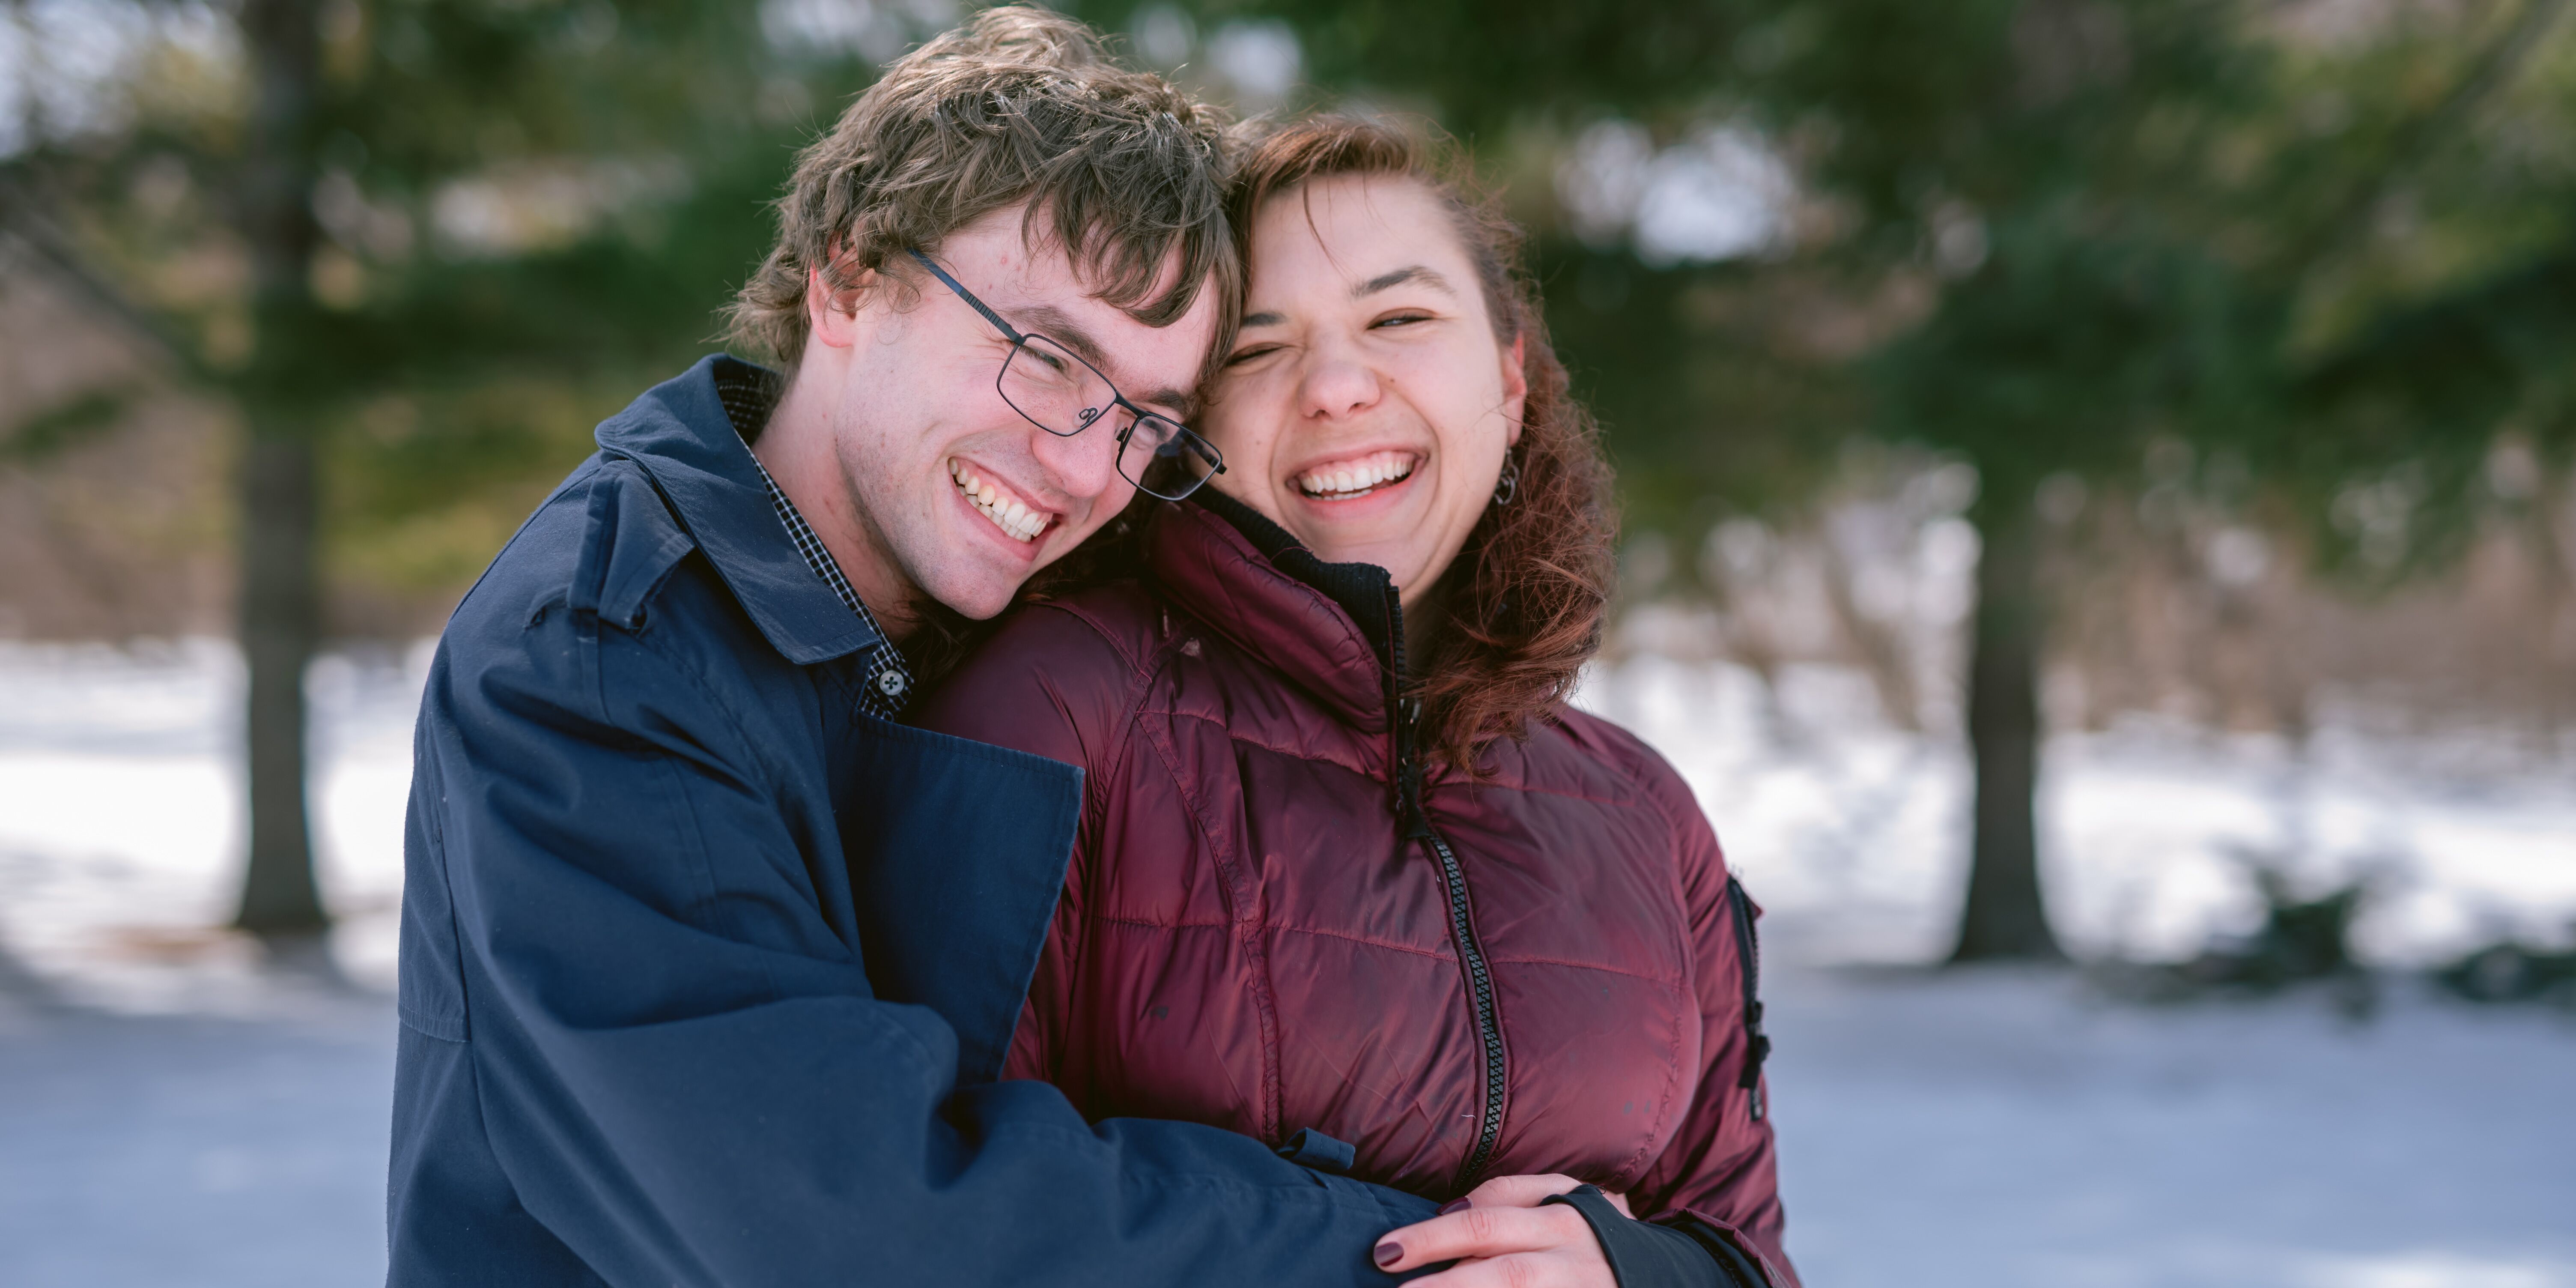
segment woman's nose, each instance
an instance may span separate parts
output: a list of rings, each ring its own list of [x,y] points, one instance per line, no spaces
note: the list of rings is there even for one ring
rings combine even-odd
[[[1382,383],[1376,371],[1354,353],[1325,351],[1313,355],[1300,388],[1301,410],[1306,416],[1337,419],[1359,414],[1374,406],[1382,394]]]

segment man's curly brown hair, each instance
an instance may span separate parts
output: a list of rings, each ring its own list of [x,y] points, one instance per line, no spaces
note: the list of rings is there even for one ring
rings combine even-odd
[[[832,129],[801,152],[777,210],[778,240],[726,313],[734,343],[786,370],[799,363],[808,336],[808,275],[819,268],[827,290],[846,291],[870,270],[910,284],[906,249],[936,250],[948,235],[994,212],[1025,204],[1024,237],[1063,249],[1094,294],[1149,326],[1168,326],[1187,314],[1203,289],[1211,289],[1227,334],[1240,310],[1241,273],[1225,211],[1225,122],[1161,78],[1116,66],[1095,32],[1076,20],[1034,8],[998,6],[897,60],[849,106]]]

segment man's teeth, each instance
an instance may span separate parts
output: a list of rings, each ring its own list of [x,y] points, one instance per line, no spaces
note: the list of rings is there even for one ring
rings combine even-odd
[[[1416,465],[1416,459],[1411,453],[1387,451],[1352,460],[1335,462],[1298,475],[1294,482],[1305,495],[1340,499],[1365,493],[1379,486],[1408,477]]]
[[[1021,542],[1031,541],[1048,526],[1049,515],[1029,509],[961,463],[951,461],[952,477],[961,494],[982,514],[1008,535]]]

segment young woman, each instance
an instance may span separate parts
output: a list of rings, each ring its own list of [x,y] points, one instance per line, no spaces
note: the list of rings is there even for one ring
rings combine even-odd
[[[1633,735],[1563,703],[1600,636],[1612,562],[1605,465],[1548,340],[1510,228],[1410,135],[1373,123],[1326,116],[1279,127],[1250,143],[1235,202],[1250,277],[1245,313],[1199,426],[1226,468],[1186,500],[1157,507],[1134,538],[1136,576],[1029,606],[962,667],[923,711],[927,726],[1068,761],[1087,770],[1078,844],[1005,1075],[1052,1081],[1089,1115],[1196,1119],[1272,1141],[1295,1158],[1474,1208],[1396,1232],[1377,1254],[1392,1272],[1465,1257],[1432,1283],[1503,1282],[1501,1258],[1527,1258],[1510,1283],[1796,1283],[1783,1253],[1751,953],[1753,917],[1686,785]],[[1633,1222],[1588,1190],[1576,1204],[1537,1206],[1582,1182],[1620,1197]]]

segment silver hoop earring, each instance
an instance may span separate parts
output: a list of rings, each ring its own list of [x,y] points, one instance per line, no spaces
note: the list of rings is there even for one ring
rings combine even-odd
[[[1498,507],[1510,505],[1516,497],[1520,476],[1519,464],[1516,457],[1507,456],[1493,494],[1493,504]]]

